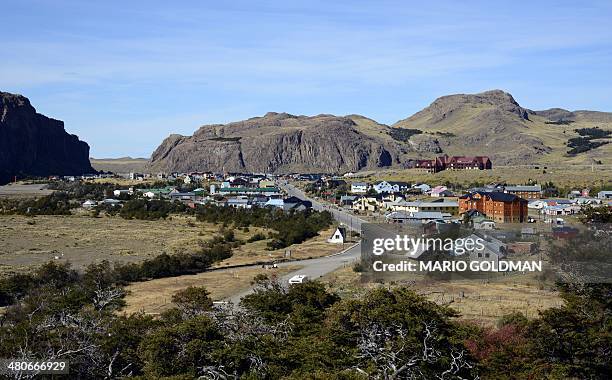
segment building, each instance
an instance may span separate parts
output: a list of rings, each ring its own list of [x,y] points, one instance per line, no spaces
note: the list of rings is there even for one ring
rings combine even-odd
[[[351,193],[367,193],[368,189],[368,184],[364,182],[355,182],[351,184]]]
[[[259,188],[237,187],[222,187],[217,190],[218,194],[225,195],[231,194],[234,195],[238,194],[243,195],[249,195],[264,194],[269,196],[276,195],[280,195],[279,189],[275,187],[265,188]]]
[[[505,193],[512,194],[528,200],[535,199],[541,199],[542,189],[540,185],[521,185],[519,186],[506,186],[504,190]]]
[[[443,155],[431,160],[418,160],[415,164],[415,168],[422,169],[434,173],[445,170],[488,170],[492,169],[492,163],[488,156],[453,156]]]
[[[332,235],[327,241],[330,243],[342,244],[346,242],[347,238],[347,232],[345,227],[339,226]]]
[[[475,192],[464,195],[459,198],[459,212],[462,214],[474,209],[485,215],[490,219],[498,223],[520,223],[527,222],[528,218],[528,209],[527,207],[528,201],[513,194],[498,192]]]
[[[454,196],[452,192],[448,190],[446,186],[436,186],[430,190],[430,196],[433,197],[447,197]]]
[[[390,223],[421,223],[423,224],[435,221],[443,222],[451,219],[451,214],[447,213],[435,212],[413,212],[395,211],[390,213],[385,216],[386,221]]]
[[[391,207],[392,211],[419,212],[436,212],[447,213],[453,215],[457,215],[459,212],[459,203],[455,201],[446,201],[442,199],[437,200],[429,202],[421,201],[399,201],[394,203]]]
[[[601,191],[597,194],[597,198],[602,199],[612,199],[612,191]]]

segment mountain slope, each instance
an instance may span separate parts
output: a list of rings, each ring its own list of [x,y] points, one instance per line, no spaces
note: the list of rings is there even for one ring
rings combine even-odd
[[[437,99],[429,106],[406,119],[398,121],[392,127],[420,129],[428,134],[437,136],[440,147],[449,155],[487,155],[491,157],[495,165],[516,164],[549,163],[563,161],[569,163],[587,163],[605,158],[612,146],[609,144],[575,156],[566,156],[568,139],[579,136],[573,129],[596,126],[608,130],[612,130],[612,114],[603,112],[583,111],[572,112],[557,108],[544,111],[534,111],[521,107],[511,95],[500,90],[495,90],[476,94],[462,94],[445,96]],[[557,123],[568,118],[569,123]]]
[[[31,105],[28,99],[20,95],[0,92],[0,183],[5,183],[15,176],[23,176],[74,175],[95,172],[89,163],[89,147],[87,143],[80,141],[76,135],[69,134],[65,131],[63,121],[52,119],[38,113]]]
[[[498,89],[478,94],[463,94],[443,96],[424,109],[390,127],[360,115],[336,116],[332,115],[298,116],[282,113],[269,113],[264,116],[222,125],[205,125],[191,136],[170,135],[153,153],[147,167],[149,171],[179,172],[205,170],[231,172],[342,172],[391,167],[410,167],[412,160],[420,158],[431,158],[443,153],[451,155],[489,155],[495,165],[553,163],[589,164],[593,162],[610,163],[612,144],[596,144],[573,155],[567,155],[569,140],[580,136],[575,129],[596,127],[612,131],[612,114],[592,111],[568,111],[561,109],[532,111],[519,105],[511,95]],[[597,142],[608,142],[610,138],[597,138]]]

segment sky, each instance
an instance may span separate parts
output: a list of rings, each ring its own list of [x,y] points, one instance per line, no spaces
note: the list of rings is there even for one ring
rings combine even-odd
[[[91,145],[91,157],[148,157],[161,141],[171,133],[190,135],[201,125],[242,120],[272,111],[304,115],[327,113],[339,115],[361,114],[388,125],[407,117],[444,95],[500,89],[510,92],[522,106],[532,109],[562,108],[612,111],[612,1],[330,1],[75,1],[14,1],[0,0],[0,90],[25,95],[39,112],[65,122],[66,129]]]

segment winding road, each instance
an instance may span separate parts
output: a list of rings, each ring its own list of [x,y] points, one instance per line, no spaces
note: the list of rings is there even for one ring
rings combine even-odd
[[[360,243],[357,243],[352,246],[338,253],[329,256],[305,260],[285,262],[277,264],[280,267],[293,266],[298,265],[303,267],[299,270],[289,273],[280,278],[281,282],[286,283],[292,277],[298,274],[306,275],[310,279],[316,279],[336,270],[351,264],[360,258]],[[354,231],[360,232],[362,223],[366,223],[366,221],[345,211],[339,210],[321,203],[308,197],[298,188],[284,181],[277,184],[290,196],[295,196],[301,199],[311,201],[313,208],[318,211],[329,211],[337,221],[345,225],[350,229]],[[253,292],[252,288],[232,296],[227,301],[238,304],[241,298]]]

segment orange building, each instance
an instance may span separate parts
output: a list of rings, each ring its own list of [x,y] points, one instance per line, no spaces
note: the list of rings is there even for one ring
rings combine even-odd
[[[501,192],[475,192],[464,195],[459,198],[459,212],[462,214],[470,210],[474,209],[485,215],[489,218],[496,222],[503,223],[522,223],[527,221],[528,215],[528,209],[527,207],[528,201],[515,195]]]

